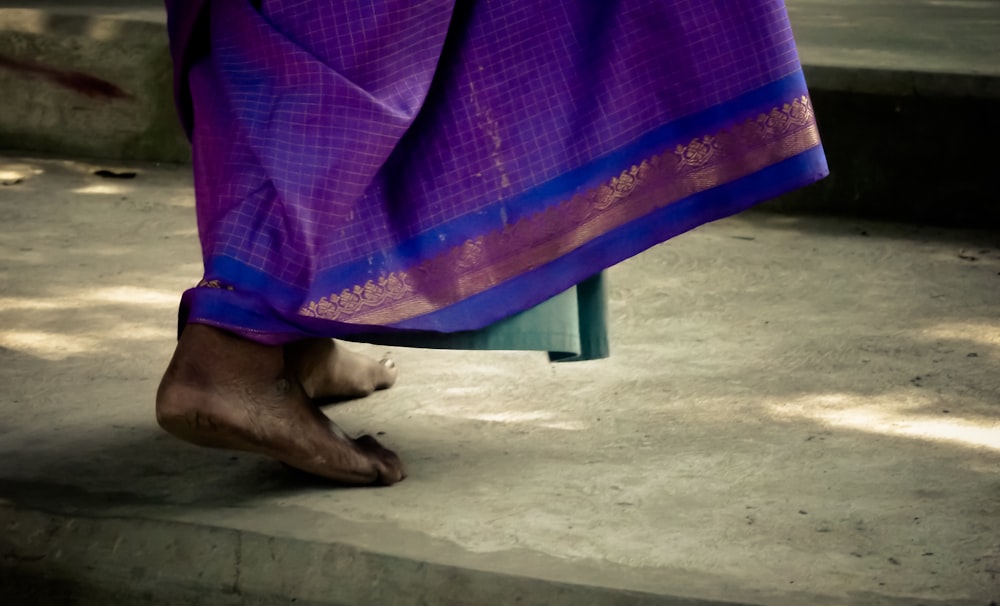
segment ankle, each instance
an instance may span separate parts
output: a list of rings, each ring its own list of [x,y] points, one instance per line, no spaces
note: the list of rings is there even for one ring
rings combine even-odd
[[[173,371],[176,381],[203,386],[209,386],[236,382],[244,384],[269,384],[286,377],[286,371],[282,347],[261,345],[214,327],[190,323],[182,332],[168,372]]]

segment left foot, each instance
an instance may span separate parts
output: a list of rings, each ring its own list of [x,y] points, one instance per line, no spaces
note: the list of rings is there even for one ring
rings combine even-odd
[[[284,350],[286,367],[298,380],[308,397],[314,400],[339,400],[364,397],[378,390],[385,389],[393,385],[397,379],[398,371],[393,361],[387,358],[378,361],[351,351],[332,339],[309,339],[285,345]]]
[[[311,474],[350,484],[392,484],[405,478],[405,470],[398,456],[370,436],[351,438],[310,401],[296,380],[286,372],[283,348],[260,345],[209,326],[189,324],[183,330],[174,355],[159,387],[156,402],[156,416],[161,427],[178,438],[203,446],[260,453]]]

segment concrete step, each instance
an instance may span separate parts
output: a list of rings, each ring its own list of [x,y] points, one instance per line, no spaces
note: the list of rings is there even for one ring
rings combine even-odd
[[[0,2],[0,89],[3,95],[0,117],[0,149],[27,150],[75,156],[171,162],[187,162],[191,152],[177,121],[172,98],[172,77],[162,2],[107,0],[96,2]]]
[[[919,0],[787,0],[831,169],[831,178],[767,204],[765,208],[786,212],[811,212],[974,227],[1000,227],[1000,207],[992,177],[996,161],[995,143],[1000,137],[1000,3],[996,0],[969,2],[938,2]]]
[[[543,353],[432,351],[393,347],[401,378],[391,389],[326,409],[350,433],[376,433],[407,462],[410,476],[391,488],[346,490],[299,476],[264,458],[192,447],[157,429],[152,408],[157,383],[174,346],[178,294],[197,280],[201,266],[188,167],[0,157],[0,465],[0,603],[22,606],[171,605],[175,604],[472,606],[533,605],[987,606],[1000,598],[1000,378],[1000,238],[996,233],[752,212],[701,227],[610,270],[611,359],[551,366]],[[135,179],[102,179],[98,169],[135,171]],[[351,344],[377,360],[385,348]]]

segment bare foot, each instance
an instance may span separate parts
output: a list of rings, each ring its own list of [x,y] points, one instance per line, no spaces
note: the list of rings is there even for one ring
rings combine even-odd
[[[340,400],[367,396],[376,390],[385,389],[393,385],[397,379],[398,371],[394,363],[387,358],[378,361],[351,351],[342,344],[331,339],[308,339],[284,346],[287,369],[298,379],[308,396],[315,400]]]
[[[297,380],[286,371],[283,348],[263,346],[204,325],[190,324],[184,329],[173,357],[158,390],[156,405],[157,420],[164,429],[179,438],[202,446],[247,451],[266,455],[306,472],[341,482],[356,484],[392,484],[404,478],[406,473],[398,456],[367,435],[353,440],[311,403]]]

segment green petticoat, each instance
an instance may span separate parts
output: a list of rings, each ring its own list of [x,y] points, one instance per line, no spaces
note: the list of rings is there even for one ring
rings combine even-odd
[[[532,308],[479,330],[450,333],[419,332],[360,336],[351,339],[374,344],[436,349],[548,351],[551,361],[571,361],[590,360],[608,357],[609,353],[605,280],[602,273],[592,277]]]

